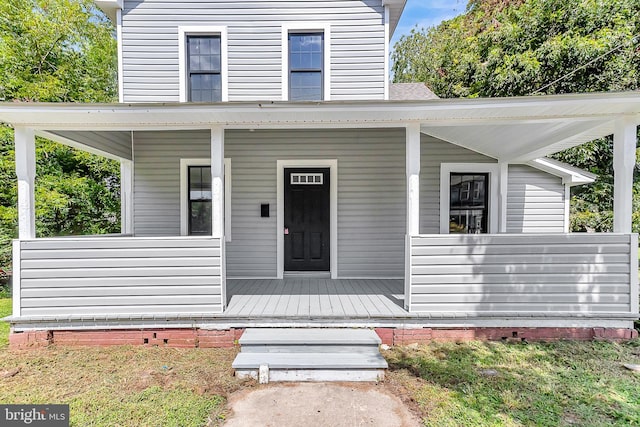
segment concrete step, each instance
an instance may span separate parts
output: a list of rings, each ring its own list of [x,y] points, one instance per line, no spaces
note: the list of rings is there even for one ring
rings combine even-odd
[[[250,377],[258,379],[261,383],[272,381],[377,381],[383,378],[387,363],[379,351],[380,339],[374,331],[365,329],[313,328],[250,328],[245,331],[240,339],[241,351],[232,364],[237,376],[243,378]]]
[[[374,355],[346,353],[249,353],[241,352],[236,358],[231,366],[235,369],[257,369],[263,365],[268,365],[270,370],[277,369],[385,369],[389,366],[386,361],[380,354]]]
[[[377,346],[382,342],[374,331],[366,329],[322,328],[247,328],[238,342],[241,346],[250,345],[366,345]]]
[[[244,353],[344,353],[367,354],[379,354],[379,350],[378,345],[339,345],[333,344],[329,345],[313,344],[315,345],[299,344],[282,344],[274,345],[260,344],[258,345],[242,345],[241,351]]]

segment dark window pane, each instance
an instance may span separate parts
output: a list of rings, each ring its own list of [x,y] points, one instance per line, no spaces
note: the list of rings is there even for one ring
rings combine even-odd
[[[191,102],[216,102],[221,100],[222,90],[221,74],[192,74],[190,77],[190,86]]]
[[[488,180],[488,174],[464,174],[456,173],[450,175],[450,207],[449,212],[451,233],[488,233],[488,194],[487,190]]]
[[[290,100],[322,100],[322,74],[319,72],[292,72],[290,79]]]
[[[189,100],[193,102],[216,102],[221,101],[222,91],[221,84],[221,42],[219,36],[188,36],[187,41],[188,65]]]
[[[211,235],[212,223],[211,211],[212,205],[212,201],[191,201],[189,204],[189,235]]]

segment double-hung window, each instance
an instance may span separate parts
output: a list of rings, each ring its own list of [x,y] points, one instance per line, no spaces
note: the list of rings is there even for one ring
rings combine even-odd
[[[188,100],[191,102],[218,102],[222,100],[221,51],[221,37],[213,35],[189,35],[186,39],[187,48]]]
[[[212,195],[211,166],[188,166],[188,235],[211,235],[212,225]]]
[[[324,88],[323,86],[324,76],[324,34],[321,32],[290,32],[288,36],[289,48],[289,99],[293,101],[316,100],[322,100]]]

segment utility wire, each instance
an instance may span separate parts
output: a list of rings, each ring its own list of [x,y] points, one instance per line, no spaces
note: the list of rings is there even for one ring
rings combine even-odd
[[[599,60],[617,50],[625,46],[628,42],[624,42],[613,48],[585,64],[564,75],[550,83],[547,84],[531,93],[531,95],[534,95],[563,80]],[[640,36],[640,35],[636,35],[630,42],[632,44],[636,42]]]

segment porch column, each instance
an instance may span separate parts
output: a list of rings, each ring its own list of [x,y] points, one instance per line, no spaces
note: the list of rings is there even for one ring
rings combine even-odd
[[[35,172],[35,134],[33,129],[22,127],[15,127],[14,131],[15,147],[15,155],[16,173],[18,181],[18,210],[19,232],[19,239],[32,239],[36,237],[35,226],[35,198],[34,194]]]
[[[420,215],[419,202],[419,187],[420,165],[420,123],[413,123],[406,126],[406,157],[407,199],[406,207],[407,211],[406,220],[406,234],[410,236],[414,236],[419,234]]]
[[[614,205],[613,209],[614,221],[614,232],[619,233],[631,233],[632,229],[632,197],[633,175],[636,159],[636,151],[637,125],[632,120],[624,118],[616,122],[615,127],[613,146],[614,190]]]
[[[126,234],[133,234],[133,166],[131,161],[122,159],[124,160],[120,160],[121,180],[121,233]]]
[[[211,130],[211,167],[212,189],[212,237],[217,238],[223,238],[224,236],[224,144],[224,129],[221,127],[213,127]]]
[[[508,186],[508,163],[504,162],[500,162],[499,165],[499,221],[498,220],[499,228],[498,233],[507,233],[507,208]]]

